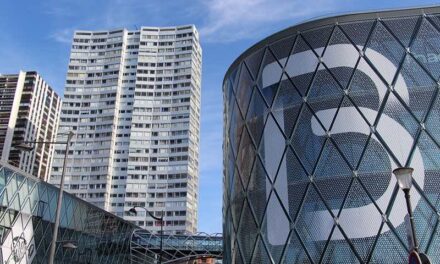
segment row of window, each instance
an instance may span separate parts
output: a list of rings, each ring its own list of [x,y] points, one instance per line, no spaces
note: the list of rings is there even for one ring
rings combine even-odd
[[[151,121],[165,121],[172,120],[187,119],[189,118],[189,114],[175,114],[171,115],[145,115],[140,117],[138,116],[135,117],[134,120]]]
[[[186,161],[188,160],[188,156],[186,154],[185,156],[181,156],[163,157],[130,157],[129,160],[135,162],[169,162],[182,161]]]
[[[141,107],[137,106],[133,108],[133,112],[136,113],[162,113],[175,112],[186,111],[190,109],[190,106],[186,105],[186,106],[164,107]]]
[[[105,58],[95,59],[79,59],[71,58],[69,61],[74,64],[76,63],[81,64],[112,64],[112,62],[119,62],[121,61],[121,57],[120,56],[116,56],[114,57]],[[104,68],[105,69],[105,65],[102,65]]]
[[[68,72],[67,77],[82,78],[94,78],[106,76],[113,75],[117,75],[119,74],[119,70],[115,71],[110,71],[91,73],[69,73]]]
[[[191,72],[191,68],[189,67],[185,67],[187,68],[172,69],[162,70],[146,69],[148,70],[139,69],[135,72],[138,74],[170,74],[185,73],[189,73]]]
[[[91,94],[69,94],[65,95],[65,98],[69,99],[88,100],[106,99],[110,98],[114,98],[116,97],[116,93],[115,92],[111,92],[109,93]]]
[[[184,179],[188,178],[188,175],[185,173],[178,173],[174,174],[153,174],[145,175],[133,174],[129,174],[127,177],[127,179],[142,179],[157,180],[155,179],[162,180],[169,180]]]
[[[108,166],[103,165],[105,166],[101,166],[79,167],[71,167],[67,166],[66,168],[66,172],[107,172],[108,170]],[[53,171],[61,171],[62,167],[58,167],[54,166],[53,169]]]
[[[180,83],[168,84],[154,84],[156,85],[150,84],[136,84],[136,89],[163,89],[180,88],[190,87],[192,82],[178,82]]]
[[[118,89],[117,86],[113,86],[109,85],[110,86],[89,87],[85,88],[86,87],[71,87],[67,86],[65,89],[65,92],[79,93],[80,92],[101,92],[110,91],[114,91]]]
[[[142,34],[141,38],[144,39],[170,39],[183,38],[192,37],[193,35],[193,33],[191,32],[187,33],[180,34],[164,35],[146,35]],[[150,31],[149,29],[148,31]]]
[[[106,56],[109,58],[96,58],[86,59],[88,63],[94,64],[95,63],[101,63],[107,61],[112,61],[117,60],[118,57],[119,59],[122,52],[121,50],[111,50],[113,51],[99,52],[71,52],[71,57],[70,55],[71,60],[78,57],[82,58],[87,57],[102,56]],[[117,56],[115,57],[109,57],[111,56]]]
[[[185,226],[185,221],[164,221],[164,226]],[[152,227],[154,222],[152,221],[129,221],[139,226],[143,226]],[[184,233],[183,229],[182,231],[177,231],[174,233],[178,234],[182,234]],[[160,222],[156,221],[155,226],[160,226]]]
[[[139,67],[163,67],[182,66],[186,66],[191,65],[191,60],[184,60],[186,61],[168,62],[157,62],[159,63],[153,62],[140,62],[136,65]]]
[[[130,149],[130,153],[139,153],[137,154],[144,153],[155,153],[162,154],[171,153],[188,152],[188,147],[184,147],[166,148],[162,148],[156,149],[158,148],[152,148],[150,152],[150,149],[146,149],[142,148],[143,149],[133,147],[131,148]]]
[[[108,49],[122,47],[124,43],[120,42],[119,43],[115,43],[103,45],[82,45],[74,44],[72,45],[72,49],[88,50],[103,49]],[[87,42],[75,42],[75,38],[74,40],[73,43],[89,43]]]
[[[97,198],[103,198],[105,197],[105,193],[104,192],[100,192],[98,193],[75,193],[76,196],[82,198],[80,199],[84,199],[88,198],[90,199]],[[98,206],[102,206],[101,205],[97,205],[97,204],[92,202],[92,203]]]
[[[178,59],[191,58],[192,54],[191,52],[186,52],[181,54],[167,55],[160,56],[156,55],[144,55],[142,54],[140,55],[136,58],[127,58],[125,59],[125,63],[136,62],[139,60],[142,61],[158,61],[173,60]]]
[[[78,85],[91,85],[108,84],[117,83],[118,79],[119,78],[105,78],[107,79],[89,80],[78,80],[66,79],[66,83],[67,85],[71,84]]]
[[[143,172],[150,171],[185,171],[189,168],[188,167],[187,165],[176,165],[156,166],[136,166],[130,165],[127,167],[128,171],[145,171]]]
[[[150,202],[146,203],[146,206],[148,206],[150,208],[157,207],[169,207],[167,208],[174,207],[185,207],[187,206],[187,202],[185,201],[175,201],[171,202]],[[132,204],[138,204],[141,202],[130,202],[128,206],[129,207],[136,206]],[[145,205],[143,206],[144,208],[145,206]]]
[[[136,79],[137,81],[152,82],[160,82],[165,81],[163,82],[172,81],[187,80],[191,79],[191,74],[185,74],[183,75],[175,75],[159,77],[157,76],[151,76],[145,77],[136,75]]]
[[[66,188],[73,190],[77,190],[92,189],[104,189],[106,188],[106,184],[70,184],[70,186],[68,185],[66,185]]]
[[[119,37],[103,38],[98,38],[94,39],[86,38],[74,38],[73,41],[75,43],[101,43],[108,42],[121,41],[122,39],[122,37],[118,36]],[[80,34],[76,33],[79,35],[81,35],[81,32]]]
[[[157,199],[164,198],[180,198],[185,197],[187,196],[187,192],[159,192],[155,193],[148,193],[148,198],[159,198]],[[152,189],[154,188],[150,188],[148,189]]]
[[[175,131],[159,131],[146,132],[144,133],[148,133],[144,135],[146,136],[151,137],[170,137],[175,136],[188,135],[188,130],[179,130]],[[130,126],[118,126],[118,129],[129,129],[132,127]],[[95,129],[95,126],[88,126],[91,130]],[[138,124],[133,124],[133,126],[137,128],[139,127]],[[111,125],[106,125],[106,128],[110,128],[113,126]]]

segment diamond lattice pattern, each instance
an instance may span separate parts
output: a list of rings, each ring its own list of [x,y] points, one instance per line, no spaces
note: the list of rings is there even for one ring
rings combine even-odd
[[[224,89],[226,106],[224,141],[225,164],[224,237],[225,263],[405,263],[409,251],[404,220],[407,212],[402,192],[398,191],[391,170],[400,166],[414,167],[414,187],[411,191],[416,223],[416,231],[422,251],[427,253],[435,264],[440,262],[438,229],[440,202],[440,98],[439,94],[440,62],[440,14],[427,14],[326,25],[289,35],[270,43],[241,61],[226,79]]]

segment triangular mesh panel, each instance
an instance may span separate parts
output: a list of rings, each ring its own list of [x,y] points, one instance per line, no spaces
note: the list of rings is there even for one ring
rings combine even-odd
[[[226,78],[225,103],[232,105],[226,111],[234,111],[233,100],[246,118],[243,131],[226,128],[225,137],[236,145],[225,145],[226,161],[237,167],[235,174],[239,174],[239,181],[228,181],[225,187],[229,200],[225,202],[227,220],[232,222],[225,231],[225,236],[236,238],[225,246],[227,263],[391,263],[405,263],[411,246],[408,241],[405,199],[397,184],[392,172],[396,167],[409,166],[414,168],[411,196],[417,236],[421,251],[427,253],[435,264],[440,261],[440,256],[435,249],[440,245],[438,231],[439,220],[440,150],[440,17],[436,8],[362,14],[325,19],[292,27],[273,36],[256,45],[231,67],[230,73]],[[230,92],[231,77],[238,85],[235,93]],[[233,127],[232,118],[225,123]],[[226,119],[234,115],[225,112]]]

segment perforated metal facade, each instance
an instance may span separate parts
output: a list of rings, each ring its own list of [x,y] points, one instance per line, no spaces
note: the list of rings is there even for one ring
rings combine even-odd
[[[440,61],[440,7],[348,15],[312,21],[282,31],[255,45],[238,58],[230,68],[224,80],[224,262],[230,263],[405,263],[409,252],[404,218],[407,213],[403,193],[399,191],[391,170],[400,166],[410,166],[415,169],[412,196],[417,234],[422,252],[426,252],[434,263],[440,262],[440,237],[438,233],[440,201],[440,101],[439,93]]]

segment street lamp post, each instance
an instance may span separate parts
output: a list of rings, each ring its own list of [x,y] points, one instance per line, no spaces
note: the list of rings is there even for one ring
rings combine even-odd
[[[14,147],[21,150],[26,151],[32,151],[34,147],[27,144],[65,144],[65,152],[61,177],[60,182],[59,192],[56,210],[56,215],[54,224],[53,235],[49,254],[49,258],[48,263],[53,264],[54,262],[56,247],[58,231],[60,220],[63,192],[66,167],[68,153],[71,140],[74,134],[71,130],[67,135],[67,141],[61,142],[37,141],[26,141],[16,145]]]
[[[163,263],[162,262],[163,241],[163,224],[164,212],[162,211],[161,217],[157,217],[152,214],[147,208],[139,206],[135,206],[128,210],[128,212],[133,214],[136,215],[137,213],[136,208],[141,208],[145,210],[154,220],[160,221],[161,230],[160,232],[161,234],[160,239],[159,264]]]
[[[412,174],[414,169],[410,167],[401,167],[394,170],[393,169],[393,173],[397,180],[399,186],[405,194],[405,198],[410,222],[411,230],[411,236],[413,244],[413,248],[410,254],[410,260],[411,264],[412,258],[411,256],[415,256],[414,258],[420,257],[418,262],[422,264],[431,264],[429,257],[425,254],[419,252],[419,247],[416,235],[414,217],[410,197],[410,190],[412,186]]]

